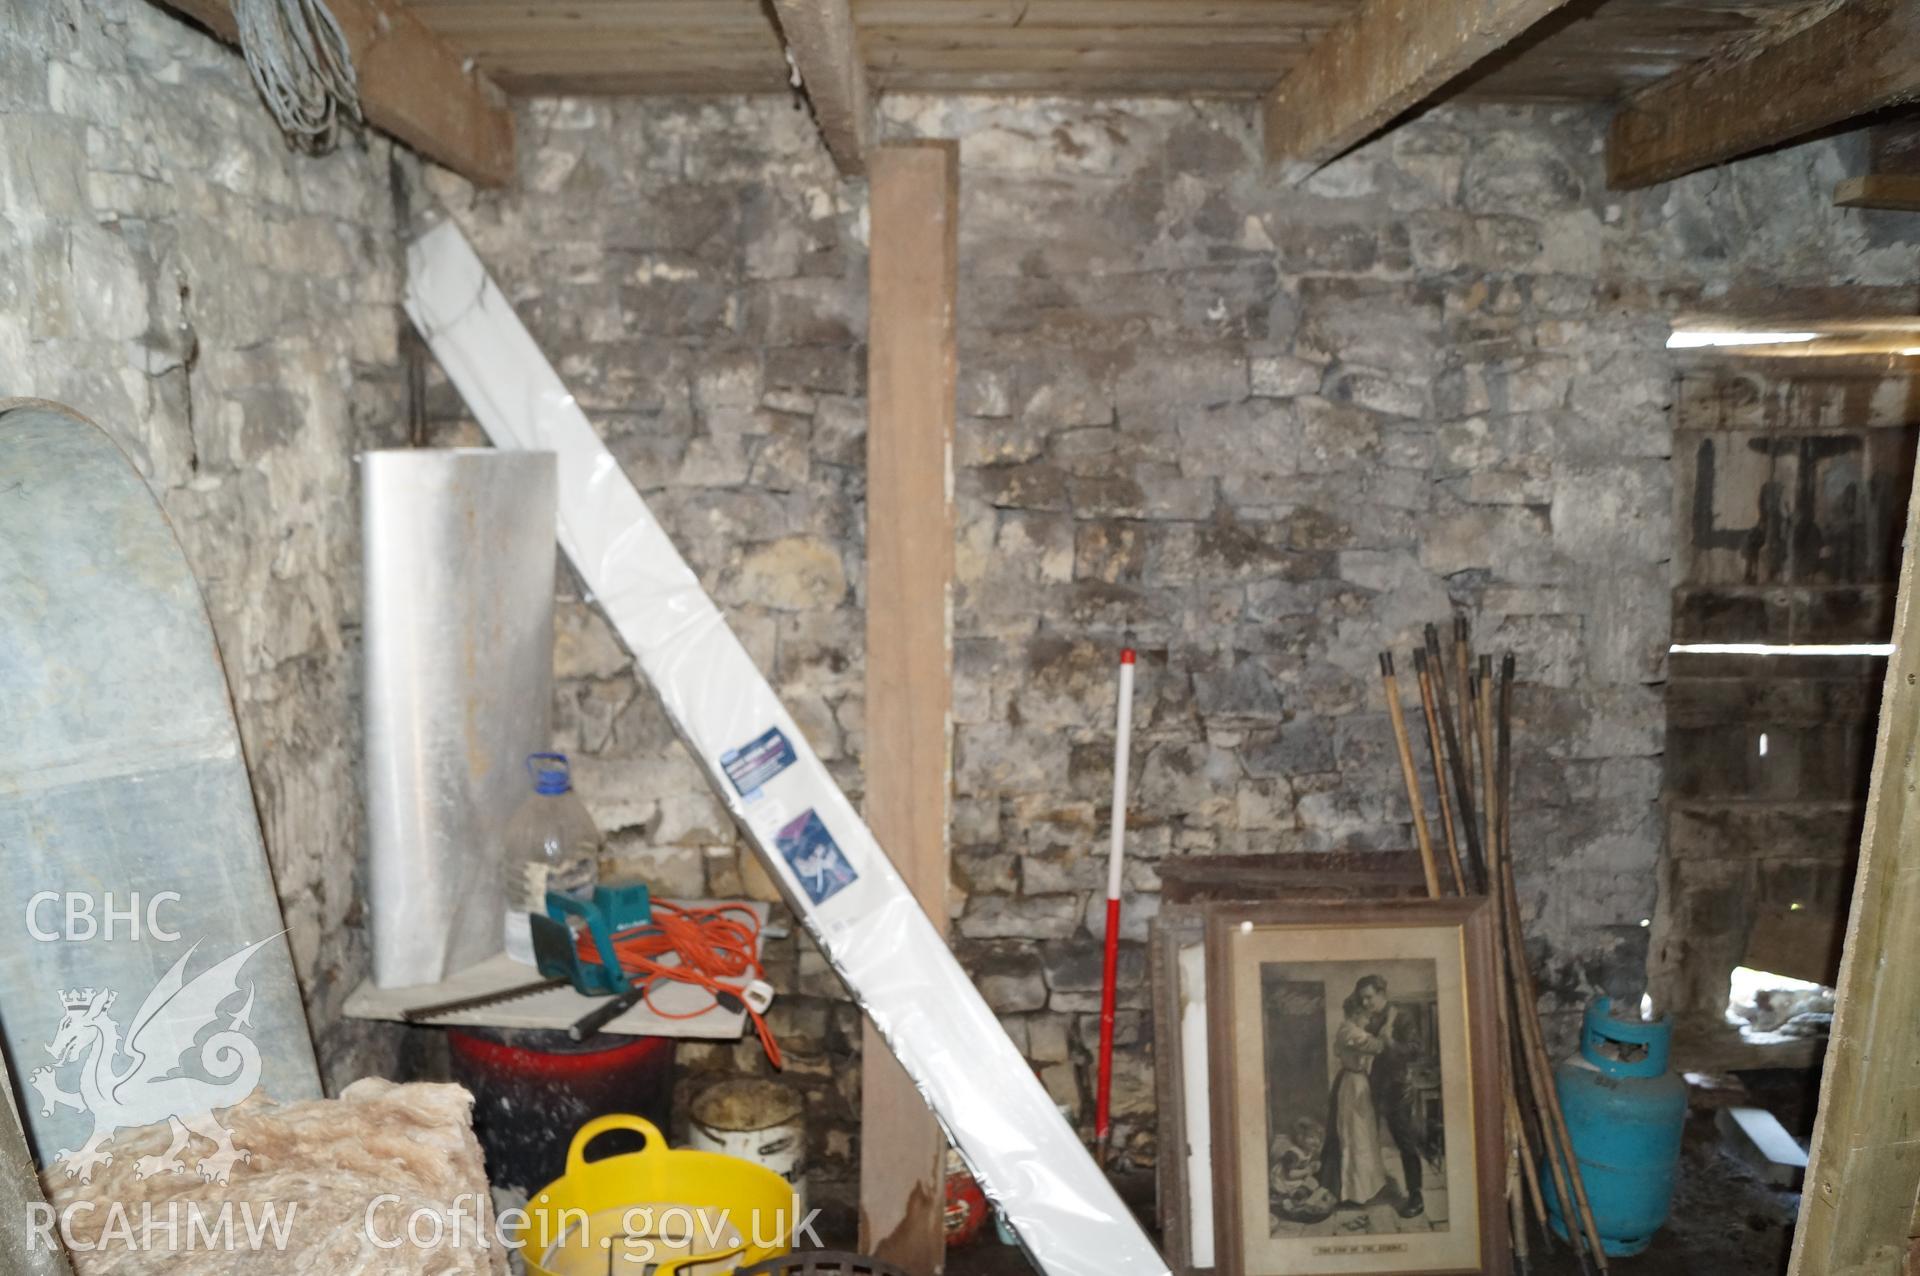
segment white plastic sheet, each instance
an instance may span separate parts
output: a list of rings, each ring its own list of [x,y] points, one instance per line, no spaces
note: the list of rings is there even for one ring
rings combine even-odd
[[[406,309],[484,429],[503,448],[552,450],[558,457],[561,544],[658,692],[676,726],[808,927],[926,1099],[985,1190],[1012,1223],[1029,1253],[1050,1276],[1161,1276],[1169,1270],[1077,1138],[688,567],[512,310],[457,227],[446,222],[411,244]]]

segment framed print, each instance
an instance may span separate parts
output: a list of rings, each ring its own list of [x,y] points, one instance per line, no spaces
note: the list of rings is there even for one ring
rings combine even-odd
[[[1214,1239],[1204,941],[1204,905],[1165,904],[1153,920],[1150,945],[1157,1102],[1156,1184],[1163,1252],[1173,1276],[1211,1276]]]
[[[1204,946],[1204,920],[1207,902],[1312,899],[1425,898],[1424,874],[1415,852],[1371,851],[1179,857],[1161,864],[1162,906],[1151,927],[1150,960],[1157,1118],[1156,1192],[1163,1253],[1174,1276],[1212,1276],[1214,1224]]]
[[[1216,1269],[1224,1276],[1313,1276],[1356,1273],[1494,1274],[1507,1272],[1496,983],[1488,903],[1475,898],[1395,902],[1213,904],[1205,910],[1205,940]]]

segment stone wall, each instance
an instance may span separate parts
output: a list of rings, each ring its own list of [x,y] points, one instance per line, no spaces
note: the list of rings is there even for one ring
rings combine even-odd
[[[293,953],[326,1075],[333,1086],[390,1067],[395,1034],[340,1021],[340,1005],[367,969],[364,911],[356,885],[362,819],[358,783],[358,525],[353,455],[404,430],[406,396],[397,350],[399,261],[389,171],[396,155],[386,142],[349,138],[343,151],[319,160],[290,153],[255,95],[239,56],[145,0],[23,0],[0,6],[0,394],[60,400],[100,423],[132,456],[173,519],[205,594],[223,651]]]
[[[1532,954],[1558,1027],[1597,989],[1636,997],[1644,982],[1658,858],[1672,524],[1667,316],[1690,297],[1732,283],[1904,282],[1913,258],[1897,222],[1830,208],[1840,152],[1818,144],[1624,198],[1603,189],[1599,113],[1561,109],[1440,110],[1290,189],[1262,169],[1252,109],[1224,103],[888,99],[887,134],[962,138],[961,356],[953,913],[956,948],[1054,1093],[1088,1117],[1115,649],[1142,649],[1116,1105],[1123,1147],[1148,1155],[1153,1106],[1142,943],[1166,856],[1411,844],[1374,654],[1411,648],[1422,625],[1465,613],[1483,650],[1514,649],[1520,666],[1516,849]],[[857,797],[862,732],[864,190],[837,181],[803,114],[782,101],[547,101],[525,109],[521,191],[483,196],[436,172],[424,194],[458,219],[838,777]],[[582,756],[583,786],[621,861],[670,893],[766,891],[727,820],[596,613],[567,597],[559,651],[563,745]],[[805,940],[774,946],[790,1072],[811,1089],[822,1194],[845,1199],[854,1171],[858,1019]],[[746,1045],[682,1051],[693,1073],[762,1066]],[[474,437],[444,386],[434,404],[443,441]]]
[[[956,601],[955,945],[1053,1091],[1086,1116],[1114,647],[1131,640],[1143,652],[1118,1101],[1124,1147],[1147,1154],[1152,1104],[1140,950],[1161,860],[1186,853],[1400,846],[1409,840],[1372,659],[1461,610],[1485,647],[1517,650],[1523,677],[1518,852],[1534,957],[1558,1013],[1596,989],[1638,990],[1663,828],[1659,810],[1671,515],[1665,314],[1719,284],[1907,283],[1914,246],[1895,221],[1830,208],[1840,151],[1817,144],[1623,199],[1602,189],[1597,114],[1550,109],[1438,111],[1291,190],[1262,170],[1250,107],[1220,103],[897,99],[884,106],[890,135],[963,138],[959,592]],[[358,903],[355,452],[405,435],[395,186],[456,215],[841,781],[858,795],[862,730],[865,191],[837,180],[804,113],[785,101],[536,101],[523,112],[522,188],[484,197],[373,138],[317,161],[286,152],[233,54],[141,0],[31,0],[0,17],[0,349],[6,392],[61,398],[113,430],[161,492],[205,586],[226,656],[297,962],[330,1078],[391,1067],[392,1037],[339,1022],[339,1005],[366,965]],[[620,864],[670,894],[770,892],[617,643],[574,588],[559,613],[560,732]],[[792,937],[772,947],[789,1072],[813,1090],[822,1195],[846,1199],[855,1168],[858,1017],[816,952]],[[682,1052],[694,1075],[762,1067],[750,1042]],[[444,385],[434,400],[440,442],[472,437]]]

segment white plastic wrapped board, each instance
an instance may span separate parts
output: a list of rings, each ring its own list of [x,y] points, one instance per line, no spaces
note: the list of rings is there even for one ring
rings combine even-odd
[[[1050,1276],[1160,1276],[1168,1270],[906,887],[858,814],[827,772],[716,607],[517,317],[457,227],[445,222],[410,245],[406,309],[493,443],[502,448],[550,450],[558,457],[560,543],[659,694],[675,725],[815,938],[917,1085],[983,1187],[1016,1229],[1026,1250]]]

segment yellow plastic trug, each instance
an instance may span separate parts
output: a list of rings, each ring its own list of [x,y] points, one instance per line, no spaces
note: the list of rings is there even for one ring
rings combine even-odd
[[[598,1118],[581,1127],[570,1144],[565,1174],[538,1192],[528,1206],[529,1224],[521,1234],[527,1268],[535,1276],[579,1276],[629,1272],[634,1276],[720,1276],[788,1251],[798,1220],[791,1185],[781,1176],[752,1162],[715,1152],[670,1149],[654,1124],[638,1116],[618,1114]],[[646,1138],[642,1151],[588,1161],[583,1153],[595,1137],[612,1130],[636,1131]]]

